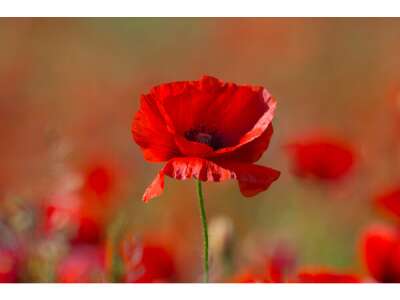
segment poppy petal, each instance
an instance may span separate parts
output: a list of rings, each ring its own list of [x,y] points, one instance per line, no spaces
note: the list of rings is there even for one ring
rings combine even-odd
[[[246,197],[250,197],[254,196],[263,191],[269,188],[270,185],[280,177],[280,172],[271,168],[266,167],[253,164],[239,163],[225,163],[220,165],[229,170],[235,174],[238,181],[240,190],[242,194]]]
[[[226,153],[214,159],[217,161],[232,161],[232,160],[241,162],[246,163],[252,163],[258,161],[262,155],[268,147],[273,133],[273,127],[271,123],[261,136],[246,144],[241,147],[235,151]]]
[[[253,127],[248,130],[245,134],[241,136],[237,143],[232,146],[223,148],[216,151],[216,155],[232,152],[241,147],[261,136],[266,130],[271,123],[273,118],[276,106],[276,101],[265,88],[262,92],[262,105],[253,103],[248,103],[247,105],[255,107],[258,111],[258,112],[263,111],[263,115],[259,117]],[[242,109],[242,117],[238,111],[237,120],[242,120],[239,118],[244,118],[243,113],[247,109]],[[228,129],[236,132],[240,132],[240,129],[230,128]],[[242,123],[237,121],[231,120],[233,121],[223,120],[227,123],[229,122],[238,123]],[[257,101],[260,102],[260,100]],[[240,111],[240,109],[237,110]]]
[[[157,197],[161,195],[164,189],[164,173],[163,168],[157,175],[156,177],[150,185],[146,189],[142,199],[145,202],[147,202],[153,198]]]
[[[213,152],[213,149],[209,146],[205,144],[196,142],[190,141],[181,136],[176,136],[175,139],[176,144],[183,155],[191,157],[203,157]]]
[[[163,167],[154,180],[146,190],[142,200],[146,202],[159,195],[163,192],[164,186],[164,175],[180,180],[183,180],[192,178],[201,180],[202,181],[207,181],[218,182],[230,179],[235,179],[236,175],[232,172],[210,161],[199,158],[174,158],[167,162],[167,164]]]
[[[174,138],[167,129],[165,122],[159,110],[157,103],[151,97],[143,96],[142,95],[141,100],[140,108],[134,118],[131,129],[133,137],[136,142],[142,149],[146,160],[156,162],[165,161],[175,156],[179,151],[175,144]]]
[[[159,110],[167,124],[167,126],[171,133],[183,135],[186,131],[191,129],[202,122],[202,118],[204,118],[207,107],[211,105],[215,98],[221,91],[223,88],[223,82],[217,79],[209,76],[203,76],[201,80],[195,81],[180,81],[162,84],[153,88],[148,95],[157,101],[159,105]]]

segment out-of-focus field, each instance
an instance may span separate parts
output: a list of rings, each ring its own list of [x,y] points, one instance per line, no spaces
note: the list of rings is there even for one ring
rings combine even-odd
[[[239,193],[236,182],[204,184],[209,221],[222,216],[234,224],[234,269],[239,270],[255,264],[262,254],[283,245],[293,250],[300,265],[329,267],[363,273],[357,242],[361,230],[368,224],[384,220],[370,203],[376,192],[399,181],[400,61],[400,19],[197,19],[183,18],[79,19],[0,19],[0,223],[5,229],[0,232],[0,242],[10,244],[16,239],[23,249],[24,265],[20,281],[56,281],[55,267],[69,251],[65,241],[53,242],[51,237],[43,233],[43,208],[49,199],[74,185],[76,174],[83,174],[88,166],[101,165],[112,170],[112,193],[107,200],[107,218],[102,212],[107,239],[118,240],[123,233],[139,236],[155,235],[170,244],[176,256],[181,281],[197,281],[201,273],[201,233],[194,182],[167,179],[164,196],[145,204],[141,202],[141,196],[162,165],[145,162],[139,147],[132,140],[130,129],[133,116],[138,109],[140,95],[147,92],[152,86],[169,81],[198,79],[204,74],[239,83],[265,86],[279,102],[274,121],[274,133],[270,147],[259,162],[282,171],[281,178],[267,191],[247,200]],[[350,174],[340,182],[328,184],[295,177],[291,171],[289,158],[283,148],[286,143],[315,132],[328,132],[351,142],[356,152],[356,163]]]

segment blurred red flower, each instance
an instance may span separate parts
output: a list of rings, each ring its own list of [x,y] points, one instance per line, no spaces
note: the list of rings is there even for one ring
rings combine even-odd
[[[265,269],[263,270],[263,274],[257,274],[257,272],[249,271],[243,273],[238,276],[234,277],[233,282],[240,283],[281,283],[288,282],[296,266],[297,258],[294,250],[287,245],[282,243],[275,248],[271,254],[265,257]]]
[[[88,167],[87,168],[84,173],[84,182],[82,188],[84,192],[90,193],[94,195],[99,199],[103,199],[107,197],[114,189],[115,183],[115,176],[114,171],[110,167],[103,164],[95,164]]]
[[[232,282],[235,283],[270,283],[272,282],[263,275],[257,275],[251,272],[245,272],[233,278]]]
[[[296,267],[297,263],[297,256],[294,250],[287,244],[281,243],[274,250],[267,261],[266,268],[267,273],[270,280],[277,283],[283,282],[287,281],[292,274]]]
[[[288,144],[287,149],[290,156],[293,170],[295,174],[300,177],[306,177],[329,181],[337,180],[348,174],[354,164],[355,158],[355,154],[351,146],[345,142],[333,137],[325,136],[321,137],[317,136],[302,139]]]
[[[163,84],[155,87],[147,94],[142,96],[139,110],[134,118],[132,125],[133,138],[142,149],[146,160],[153,162],[168,161],[143,195],[143,200],[147,201],[161,194],[164,188],[164,175],[180,180],[194,178],[204,181],[213,181],[218,182],[230,179],[238,180],[240,189],[243,195],[249,197],[267,189],[279,177],[280,173],[273,169],[253,164],[259,159],[268,146],[273,132],[272,123],[276,102],[265,88],[225,83],[213,77],[205,76],[197,81],[186,81]]]
[[[255,269],[250,269],[233,278],[233,282],[238,283],[357,283],[361,281],[357,275],[339,272],[326,268],[301,268],[300,271],[296,271],[297,267],[297,257],[293,249],[284,244],[280,244],[272,253],[273,254],[266,257],[266,262],[264,272],[255,272]]]
[[[307,271],[302,271],[297,274],[294,279],[287,279],[284,281],[280,281],[272,280],[266,276],[255,275],[251,273],[245,273],[235,278],[234,278],[233,282],[238,283],[302,283],[357,283],[361,282],[360,278],[354,274],[340,273],[328,270],[322,269],[321,270]]]
[[[72,241],[78,243],[82,242],[91,243],[98,243],[103,239],[105,226],[110,213],[110,209],[113,203],[109,202],[111,194],[114,190],[114,174],[112,169],[105,165],[95,164],[88,167],[83,173],[82,184],[71,191],[64,191],[59,194],[55,194],[46,202],[45,207],[44,224],[46,233],[50,233],[61,230],[66,230],[71,236]]]
[[[318,269],[314,270],[304,270],[298,273],[296,280],[293,282],[304,283],[357,283],[361,282],[360,278],[354,274],[342,273],[338,273],[338,272],[326,269]]]
[[[124,263],[125,271],[124,281],[131,283],[148,283],[177,282],[177,275],[175,261],[171,251],[166,246],[159,243],[148,241],[140,241],[132,237],[123,241],[121,249],[121,255]]]
[[[77,242],[98,243],[102,238],[102,226],[101,221],[87,214],[78,206],[71,205],[70,207],[67,203],[59,201],[60,202],[56,202],[49,204],[45,209],[45,230],[47,233],[51,233],[62,230],[66,230],[66,233],[72,237],[71,239],[73,242]]]
[[[15,253],[13,251],[1,248],[0,249],[0,283],[12,283],[17,281],[18,271],[18,260]]]
[[[100,246],[86,245],[79,245],[77,246],[73,246],[68,256],[61,261],[56,270],[56,281],[62,283],[82,283],[105,282],[106,278],[105,273],[105,252],[104,247]]]
[[[381,225],[373,225],[366,229],[361,238],[361,253],[363,261],[370,274],[376,281],[384,283],[400,283],[400,232],[397,230],[387,226]]]
[[[384,212],[393,216],[398,220],[400,221],[400,188],[399,186],[387,190],[384,192],[380,194],[375,197],[375,202],[378,208],[382,209]]]

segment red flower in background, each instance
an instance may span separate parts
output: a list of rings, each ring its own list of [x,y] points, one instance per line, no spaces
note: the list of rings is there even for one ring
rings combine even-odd
[[[45,224],[44,224],[46,233],[52,233],[65,230],[67,234],[71,236],[71,241],[75,242],[98,243],[102,238],[103,232],[102,228],[103,226],[102,222],[84,211],[80,206],[75,203],[71,205],[65,202],[69,199],[64,200],[57,198],[54,202],[47,205],[45,209]]]
[[[75,243],[98,243],[104,238],[104,228],[107,222],[110,210],[112,204],[110,200],[115,184],[114,172],[109,166],[98,164],[94,164],[85,169],[83,173],[81,185],[72,190],[53,195],[45,204],[44,226],[47,233],[52,233],[61,230],[66,230],[71,237],[71,241]]]
[[[240,283],[281,283],[288,282],[296,267],[297,262],[297,258],[296,254],[293,249],[286,245],[282,243],[277,246],[270,255],[265,257],[265,268],[262,275],[255,273],[257,272],[248,271],[241,274],[233,279],[233,282]]]
[[[85,170],[84,174],[84,181],[82,189],[85,192],[91,194],[97,198],[97,200],[106,200],[115,187],[115,177],[114,170],[110,167],[103,164],[95,164],[90,166]]]
[[[294,282],[303,283],[357,283],[361,282],[360,278],[354,274],[342,273],[338,273],[338,272],[325,269],[318,270],[302,271],[298,273],[297,278]]]
[[[235,283],[270,283],[272,282],[263,275],[257,275],[251,272],[246,272],[244,273],[239,275],[233,278],[232,282]]]
[[[340,273],[333,271],[322,269],[321,270],[309,271],[302,271],[298,273],[294,280],[284,281],[275,281],[263,276],[258,276],[251,273],[245,273],[235,278],[233,282],[238,283],[301,283],[357,283],[361,282],[360,278],[353,274],[344,273]]]
[[[361,238],[361,252],[363,261],[369,273],[376,281],[384,283],[400,283],[400,232],[390,227],[379,225],[374,225],[366,229]]]
[[[134,140],[142,149],[146,160],[153,162],[167,162],[143,196],[143,200],[147,201],[161,194],[164,188],[164,175],[180,180],[194,178],[203,181],[211,181],[218,182],[230,179],[237,179],[242,194],[249,197],[267,189],[280,175],[278,171],[254,164],[268,147],[272,134],[272,121],[276,104],[274,100],[267,90],[261,87],[256,87],[223,82],[213,77],[205,76],[198,81],[186,81],[163,84],[152,89],[150,93],[142,96],[139,110],[132,123],[132,132]]]
[[[2,248],[0,248],[0,283],[12,283],[17,281],[18,271],[18,260],[14,251]]]
[[[289,246],[283,243],[277,246],[272,253],[271,257],[267,261],[266,268],[268,277],[272,282],[281,283],[287,281],[292,274],[296,267],[297,263],[297,256],[294,250]]]
[[[317,268],[302,268],[298,272],[297,265],[297,256],[291,248],[284,244],[279,244],[270,256],[266,257],[266,262],[264,272],[254,272],[254,269],[243,273],[233,278],[233,282],[238,283],[356,283],[361,282],[360,278],[356,275],[349,273],[338,272],[328,268],[319,267]]]
[[[300,177],[308,177],[328,181],[332,181],[340,179],[349,173],[354,164],[355,158],[355,154],[352,148],[346,143],[338,139],[326,136],[324,137],[312,137],[293,142],[287,145],[287,149],[290,156],[293,170],[296,175]]]
[[[155,242],[147,241],[140,241],[134,238],[125,239],[122,245],[121,254],[124,263],[125,271],[124,281],[132,283],[148,283],[177,282],[177,275],[175,261],[170,250],[164,245]]]
[[[106,278],[105,273],[105,251],[102,246],[82,245],[77,246],[73,246],[68,256],[64,258],[58,266],[56,272],[56,281],[62,283],[81,283],[104,282]]]
[[[393,216],[398,220],[400,220],[400,187],[396,187],[391,189],[390,189],[381,194],[380,194],[375,198],[375,202],[378,208],[382,209],[384,212]]]

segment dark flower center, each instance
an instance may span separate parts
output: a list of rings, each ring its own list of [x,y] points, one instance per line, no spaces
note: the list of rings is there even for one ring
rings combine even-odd
[[[196,142],[200,143],[205,144],[211,147],[215,150],[221,148],[221,142],[217,134],[208,131],[203,129],[194,129],[187,131],[185,134],[186,139]]]

